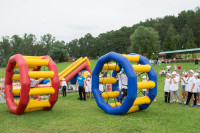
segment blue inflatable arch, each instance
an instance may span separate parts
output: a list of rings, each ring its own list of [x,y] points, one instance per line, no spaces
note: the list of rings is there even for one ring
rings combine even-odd
[[[149,106],[154,99],[157,94],[157,75],[149,61],[145,57],[133,53],[128,55],[123,55],[113,52],[111,52],[99,58],[95,67],[92,73],[92,91],[93,93],[98,106],[107,113],[110,114],[116,115],[128,113],[136,111],[143,110],[149,107]],[[109,104],[103,100],[106,98],[114,98],[120,97],[119,89],[118,81],[115,78],[117,74],[121,69],[122,68],[123,68],[128,78],[128,94],[125,99],[124,99],[122,104],[118,102],[113,104]],[[112,78],[108,79],[106,83],[110,82],[113,84],[112,87],[112,92],[108,92],[101,93],[99,90],[99,85],[103,80],[99,78],[99,75],[103,68],[107,65],[109,70],[111,70],[111,66],[109,67],[110,64],[106,64],[111,61],[116,61],[116,66],[114,70],[113,68]],[[145,82],[137,82],[137,77],[136,72],[147,72],[147,73],[149,77],[149,81]],[[149,92],[147,96],[139,98],[137,98],[137,90],[140,89],[144,89],[148,87],[149,88]],[[131,62],[135,62],[140,64],[142,65],[132,65]],[[118,70],[115,69],[118,68]]]

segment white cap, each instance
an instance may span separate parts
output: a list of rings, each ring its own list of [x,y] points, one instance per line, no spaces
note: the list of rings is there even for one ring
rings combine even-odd
[[[89,76],[92,74],[88,73],[88,77]]]
[[[198,73],[194,73],[194,76],[199,76],[199,74]]]
[[[65,81],[64,77],[62,80],[63,81]]]
[[[145,78],[146,80],[146,76],[141,77],[144,79]]]
[[[176,75],[177,74],[174,70],[172,73],[172,75]]]
[[[188,71],[194,74],[194,71],[192,70]]]

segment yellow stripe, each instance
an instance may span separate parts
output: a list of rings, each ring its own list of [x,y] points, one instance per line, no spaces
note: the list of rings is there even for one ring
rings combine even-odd
[[[35,100],[30,100],[26,108],[26,109],[39,108],[47,107],[51,107],[51,106],[48,100],[41,101]],[[18,106],[19,101],[15,101],[15,102]]]
[[[55,90],[51,87],[47,87],[49,88],[31,88],[29,94],[29,96],[38,95],[51,95],[55,93]],[[19,96],[21,91],[21,89],[13,89],[12,92],[14,96]]]
[[[117,82],[116,78],[110,77],[112,78],[100,78],[99,80],[99,84],[115,84]]]
[[[149,65],[132,65],[134,69],[135,72],[149,72],[151,68],[151,66]],[[114,64],[104,64],[102,71],[111,70],[119,71],[120,69],[118,65]]]
[[[151,68],[151,66],[149,65],[132,65],[134,69],[135,72],[149,72]]]
[[[129,58],[127,59],[131,62],[135,62],[138,63],[140,58],[140,56],[138,55],[122,55],[125,56],[127,58]]]
[[[42,56],[23,56],[25,60],[26,59],[42,59]]]
[[[143,89],[150,89],[154,88],[156,84],[155,83],[154,81],[148,81],[144,82],[137,82],[137,88],[138,90]]]
[[[114,64],[104,64],[102,71],[108,70],[112,70],[119,71],[120,69],[118,65]]]
[[[118,97],[120,93],[118,92],[120,91],[114,91],[112,92],[106,92],[102,93],[102,97],[105,99],[110,98],[114,98]]]
[[[136,99],[133,104],[133,106],[145,104],[149,104],[151,101],[148,96],[146,96],[137,98]],[[115,102],[117,103],[110,103],[111,107],[116,107],[116,105],[119,106],[121,106],[121,103],[119,102]]]
[[[36,78],[34,79],[41,78],[52,78],[54,76],[54,72],[52,71],[29,71],[28,73],[30,78]],[[13,74],[12,80],[20,80],[20,75],[19,74],[15,74],[14,76]]]
[[[49,60],[50,59],[25,59],[25,60],[29,67],[30,66],[48,66]]]

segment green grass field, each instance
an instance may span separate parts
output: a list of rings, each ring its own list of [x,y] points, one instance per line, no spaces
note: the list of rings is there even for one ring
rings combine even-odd
[[[143,111],[135,112],[130,114],[120,115],[108,115],[97,106],[94,98],[86,101],[77,101],[78,93],[69,94],[64,98],[60,95],[58,100],[54,107],[52,111],[42,111],[26,113],[22,115],[15,115],[10,113],[6,103],[0,104],[0,133],[6,132],[10,133],[17,132],[33,132],[35,133],[40,132],[44,133],[55,132],[111,132],[109,133],[118,132],[160,132],[200,132],[200,107],[193,108],[191,107],[185,107],[175,102],[170,104],[164,103],[163,85],[164,77],[162,78],[158,75],[158,93],[156,98],[157,100],[152,103],[149,108]],[[194,63],[181,63],[182,69],[191,69],[196,70]],[[58,71],[61,71],[71,63],[58,63]],[[166,67],[166,63],[159,66],[154,67],[154,68],[158,74],[161,68]],[[93,69],[97,61],[91,61],[91,69]]]

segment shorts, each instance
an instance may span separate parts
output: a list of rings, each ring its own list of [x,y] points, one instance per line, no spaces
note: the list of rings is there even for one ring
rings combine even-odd
[[[89,92],[88,91],[88,87],[86,85],[85,89],[85,93]]]
[[[143,91],[143,94],[146,95],[148,93],[145,91]]]
[[[186,87],[186,85],[181,85],[181,89],[185,89]]]

